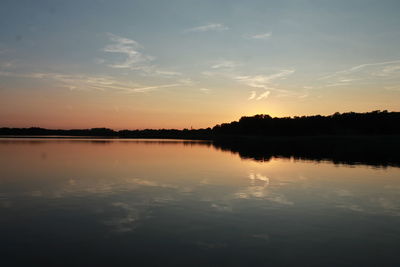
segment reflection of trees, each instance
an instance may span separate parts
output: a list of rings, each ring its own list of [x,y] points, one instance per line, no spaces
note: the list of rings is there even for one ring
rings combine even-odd
[[[282,138],[278,137],[252,138],[241,137],[218,139],[214,140],[213,145],[214,147],[223,151],[229,151],[233,153],[238,153],[241,158],[259,161],[268,161],[273,157],[279,157],[296,159],[301,160],[330,161],[336,164],[364,164],[374,166],[395,166],[400,167],[400,159],[397,152],[400,151],[400,141],[397,136],[387,136],[384,138],[372,136],[320,136],[318,137],[286,137]]]

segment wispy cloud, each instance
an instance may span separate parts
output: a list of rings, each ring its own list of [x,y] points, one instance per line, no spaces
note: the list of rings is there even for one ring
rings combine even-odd
[[[249,35],[245,36],[246,38],[258,40],[264,40],[268,39],[272,36],[272,32],[268,32],[266,33],[262,33],[253,35]]]
[[[238,76],[234,77],[235,80],[246,85],[250,87],[257,88],[261,88],[265,90],[256,98],[256,91],[252,91],[250,97],[247,99],[250,100],[254,99],[259,100],[264,99],[268,97],[272,90],[280,92],[286,92],[286,90],[276,89],[273,82],[278,79],[284,79],[296,71],[291,69],[289,70],[283,70],[277,73],[269,75],[256,75]]]
[[[151,82],[144,84],[137,83],[134,79],[135,77],[117,75],[113,76],[107,75],[79,74],[69,74],[41,71],[31,72],[27,72],[14,64],[0,64],[0,76],[5,76],[32,79],[40,79],[51,83],[55,86],[67,88],[71,90],[87,90],[110,91],[130,93],[140,93],[152,91],[163,88],[183,86],[191,86],[195,83],[190,79],[185,77],[179,72],[161,68],[156,65],[150,64],[154,58],[139,51],[144,47],[134,40],[123,37],[110,33],[106,34],[112,43],[106,46],[101,50],[107,53],[122,54],[124,58],[121,62],[111,62],[103,58],[95,58],[93,63],[102,64],[106,64],[110,67],[117,69],[139,70],[140,75],[157,77],[157,82]]]
[[[270,93],[270,91],[265,91],[265,92],[259,95],[256,99],[256,100],[260,100],[268,97]]]
[[[257,96],[257,92],[255,91],[251,91],[251,95],[249,96],[248,100],[260,100],[268,98],[268,97],[270,94],[272,92],[267,90],[262,93],[257,97],[255,96]]]
[[[392,91],[399,91],[400,93],[400,85],[397,85],[393,86],[387,86],[383,87],[387,90]]]
[[[270,89],[271,87],[272,82],[277,79],[283,79],[292,74],[296,71],[295,70],[289,69],[287,70],[283,70],[277,73],[269,75],[258,75],[240,76],[236,76],[235,79],[240,82],[248,86],[256,88]]]
[[[370,84],[378,81],[381,85],[383,82],[400,81],[400,60],[394,60],[392,61],[378,62],[362,64],[354,66],[350,68],[332,73],[319,78],[318,80],[325,82],[326,87],[338,86],[342,86],[349,85],[353,83],[366,83]]]
[[[236,67],[240,65],[239,63],[232,61],[226,60],[222,60],[217,62],[210,67],[213,69],[231,69]]]
[[[97,60],[97,63],[101,64],[106,63],[109,67],[117,69],[127,69],[135,71],[139,71],[141,75],[148,76],[153,76],[169,78],[183,75],[182,73],[175,71],[168,70],[161,68],[155,64],[153,64],[155,57],[149,55],[143,54],[144,47],[135,40],[123,37],[111,33],[107,33],[108,36],[112,44],[108,45],[103,48],[103,51],[107,53],[117,54],[121,54],[124,58],[124,60],[118,62],[108,63],[105,59]]]
[[[255,99],[257,93],[255,92],[257,91],[251,91],[251,94],[248,99],[249,100]]]
[[[199,32],[216,31],[222,31],[227,30],[230,28],[222,24],[218,23],[212,23],[214,24],[209,24],[200,26],[187,29],[183,32],[189,33],[190,32]]]
[[[109,33],[107,34],[112,42],[112,44],[106,46],[103,50],[104,52],[122,54],[126,57],[124,61],[108,65],[113,68],[130,69],[134,70],[141,69],[145,68],[147,64],[155,58],[145,55],[140,51],[143,47],[139,43],[134,40],[122,37]]]
[[[183,84],[175,83],[173,84],[166,84],[153,86],[141,87],[137,88],[133,88],[130,90],[125,90],[128,92],[146,92],[158,89],[165,88],[181,86]]]
[[[395,61],[378,62],[372,63],[368,63],[355,66],[349,69],[350,71],[354,71],[368,67],[375,66],[385,66],[395,64],[400,64],[400,60],[393,60]]]
[[[243,75],[238,67],[242,65],[240,62],[236,62],[228,60],[223,60],[215,63],[216,64],[211,65],[210,70],[201,72],[204,76],[213,77],[217,76],[232,80],[240,83],[252,88],[263,89],[257,97],[257,90],[250,91],[250,95],[246,100],[257,100],[266,99],[271,93],[271,91],[277,92],[279,93],[278,97],[286,96],[295,97],[299,97],[299,93],[297,93],[282,89],[279,89],[279,85],[276,80],[283,80],[294,73],[296,71],[293,69],[284,69],[272,74],[266,75],[261,74],[255,75]],[[304,97],[306,97],[304,93],[300,94]]]
[[[199,90],[204,93],[207,94],[208,94],[212,91],[210,89],[206,88],[200,88]]]
[[[166,76],[170,77],[175,76],[181,76],[182,74],[182,73],[174,71],[163,70],[159,69],[154,69],[153,72],[161,76]]]
[[[146,86],[129,81],[124,81],[108,76],[82,75],[37,72],[29,73],[16,73],[0,71],[0,76],[19,77],[19,78],[38,79],[52,81],[57,86],[64,87],[73,90],[88,90],[109,91],[131,93],[140,93],[157,90],[163,88],[174,87],[187,85],[187,82],[183,81],[174,83]]]

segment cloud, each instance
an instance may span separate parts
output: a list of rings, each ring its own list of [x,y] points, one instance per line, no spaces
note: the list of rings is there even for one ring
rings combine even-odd
[[[34,79],[48,80],[56,83],[58,86],[67,88],[71,90],[87,90],[110,91],[116,91],[128,93],[141,93],[163,88],[174,87],[188,85],[187,81],[183,80],[175,83],[162,84],[156,85],[146,86],[129,81],[122,81],[112,77],[108,76],[81,75],[39,72],[35,73],[24,73],[0,72],[0,76],[7,76],[23,78]]]
[[[103,52],[112,53],[122,54],[126,57],[124,61],[108,65],[111,67],[116,68],[136,70],[146,68],[147,63],[148,63],[154,59],[153,57],[145,55],[138,50],[143,48],[139,43],[134,40],[122,37],[109,33],[108,34],[109,38],[113,43],[103,48]]]
[[[392,61],[380,62],[372,63],[368,63],[355,66],[349,69],[349,71],[354,71],[368,67],[375,66],[384,66],[392,64],[400,64],[400,60],[396,60]],[[398,70],[398,67],[397,68]]]
[[[211,66],[211,70],[202,72],[203,75],[209,77],[216,76],[220,76],[225,78],[230,79],[250,87],[260,89],[264,89],[257,98],[257,91],[254,90],[250,92],[250,96],[246,99],[251,100],[259,100],[267,98],[270,94],[272,90],[281,94],[278,96],[290,96],[295,97],[300,95],[297,93],[286,90],[276,88],[277,86],[276,81],[285,79],[296,71],[293,69],[284,69],[276,73],[271,74],[267,75],[240,75],[236,67],[241,65],[238,63],[233,61],[223,60]],[[304,91],[301,95],[305,97]]]
[[[247,36],[249,37],[247,38],[259,40],[264,40],[269,39],[272,35],[272,33],[270,32],[266,32],[268,33],[264,33]]]
[[[230,28],[222,24],[216,23],[214,24],[209,24],[200,26],[187,29],[183,32],[189,33],[190,32],[199,32],[216,31],[222,31],[227,30]]]
[[[249,96],[248,100],[251,100],[255,98],[256,96],[256,91],[251,91],[251,95]]]
[[[277,73],[269,75],[257,75],[235,76],[234,78],[235,80],[246,85],[250,87],[257,88],[261,88],[266,90],[256,98],[256,91],[252,91],[250,96],[248,100],[254,99],[259,100],[267,98],[271,92],[269,91],[272,90],[277,91],[283,93],[287,93],[287,91],[285,90],[276,89],[273,82],[278,79],[284,79],[295,72],[295,70],[283,70]]]
[[[343,79],[343,75],[346,75],[359,72],[366,69],[373,67],[376,67],[383,72],[389,73],[395,71],[400,70],[400,60],[395,60],[393,61],[379,62],[373,63],[369,63],[357,65],[347,69],[339,71],[337,71],[333,73],[319,78],[321,80],[337,77],[338,78]]]
[[[191,86],[194,84],[192,80],[186,78],[179,72],[163,69],[149,63],[154,59],[138,51],[144,47],[134,40],[108,33],[107,35],[112,43],[103,48],[103,52],[122,54],[125,58],[123,61],[110,64],[103,58],[95,58],[93,63],[102,64],[108,64],[111,68],[122,69],[139,70],[141,75],[150,75],[159,78],[168,78],[168,80],[157,84],[140,84],[136,82],[128,76],[121,77],[115,77],[104,75],[72,74],[67,74],[52,72],[26,72],[19,70],[18,66],[11,64],[0,63],[0,76],[4,76],[31,79],[38,79],[50,82],[55,86],[67,88],[71,90],[88,90],[109,91],[129,93],[142,93],[164,88],[183,86]]]
[[[208,70],[204,71],[201,72],[202,75],[210,77],[215,76],[219,76],[230,79],[233,79],[237,70],[237,66],[238,67],[242,65],[240,62],[236,62],[231,60],[226,60],[225,59],[221,60],[213,61]]]
[[[124,58],[122,61],[110,63],[104,59],[96,59],[96,63],[101,64],[106,64],[110,67],[116,69],[126,69],[134,71],[138,71],[141,75],[146,76],[153,76],[165,78],[174,78],[182,75],[182,73],[175,71],[165,69],[161,68],[155,64],[153,64],[155,57],[145,54],[140,51],[144,50],[144,47],[136,41],[132,39],[125,38],[108,32],[108,36],[112,44],[106,46],[101,50],[104,52],[114,54],[121,54]]]
[[[268,76],[258,75],[254,75],[256,76],[239,76],[235,77],[236,80],[246,85],[251,87],[258,88],[268,89],[267,85],[269,85],[270,81],[269,82]]]
[[[283,79],[290,75],[294,73],[296,71],[295,70],[288,70],[283,70],[277,73],[270,75],[266,75],[240,76],[236,76],[235,79],[240,82],[243,83],[248,86],[256,88],[270,89],[270,86],[274,80],[279,79]]]
[[[353,83],[378,83],[382,86],[382,82],[397,82],[400,78],[400,60],[394,60],[392,61],[378,62],[362,64],[354,66],[350,68],[332,73],[321,77],[318,80],[326,82],[325,87],[342,86],[349,85]]]
[[[395,65],[391,66],[388,66],[383,69],[383,72],[390,72],[399,71],[400,69],[400,65]]]
[[[169,76],[167,77],[176,76],[181,76],[182,74],[182,73],[174,71],[170,71],[166,70],[155,69],[154,72],[155,73],[161,76]]]
[[[188,78],[183,78],[178,80],[179,84],[186,86],[191,86],[195,84],[195,83],[192,79]]]
[[[400,91],[400,85],[396,85],[394,86],[387,86],[383,87],[387,90],[392,91]]]
[[[207,94],[209,94],[211,90],[207,88],[200,88],[199,90],[204,93]]]
[[[231,69],[241,65],[233,61],[223,60],[221,61],[220,61],[211,66],[212,69]]]
[[[110,64],[103,58],[95,58],[93,63],[102,64],[106,64],[110,67],[118,69],[122,69],[139,70],[141,75],[150,75],[159,78],[168,78],[168,80],[155,85],[153,84],[139,84],[131,79],[129,76],[121,77],[115,77],[103,75],[73,74],[67,74],[51,72],[25,72],[20,70],[15,64],[9,63],[0,63],[0,76],[16,77],[20,78],[45,80],[51,82],[56,86],[63,87],[73,90],[87,90],[110,91],[116,91],[128,93],[141,93],[169,87],[185,86],[189,86],[193,85],[193,81],[185,77],[179,72],[163,69],[149,63],[154,59],[138,51],[144,47],[134,40],[126,38],[110,33],[106,34],[112,43],[103,48],[103,52],[121,54],[126,58],[120,62]]]
[[[298,98],[303,99],[308,97],[310,95],[307,93],[305,93],[300,95],[299,94]]]
[[[259,95],[256,99],[256,100],[260,100],[268,97],[270,93],[270,91],[267,91]]]
[[[257,100],[261,100],[268,97],[270,93],[270,91],[266,91],[263,93],[262,93],[256,98],[257,93],[255,92],[257,91],[252,91],[250,96],[249,96],[248,100],[253,100],[253,99]]]
[[[162,88],[175,87],[182,85],[180,84],[177,83],[173,84],[166,84],[162,85],[150,86],[138,88],[133,88],[127,92],[145,92],[154,90]]]

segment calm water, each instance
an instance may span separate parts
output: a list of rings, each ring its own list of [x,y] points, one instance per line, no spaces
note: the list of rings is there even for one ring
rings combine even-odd
[[[362,165],[336,165],[327,161],[321,162],[274,158],[263,162],[240,158],[238,154],[218,150],[208,143],[171,141],[138,141],[2,139],[0,143],[0,233],[2,266],[259,266],[400,266],[400,169],[395,167],[379,168]]]

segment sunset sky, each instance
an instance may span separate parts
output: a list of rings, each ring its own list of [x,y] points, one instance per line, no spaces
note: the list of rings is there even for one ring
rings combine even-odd
[[[287,116],[320,114],[327,115],[335,112],[383,110],[400,111],[400,1],[375,0],[295,1],[192,0],[96,1],[12,1],[2,0],[0,11],[0,127],[90,128],[95,127],[107,127],[115,129],[170,128],[199,128],[236,120],[244,115],[267,114],[274,116]]]

